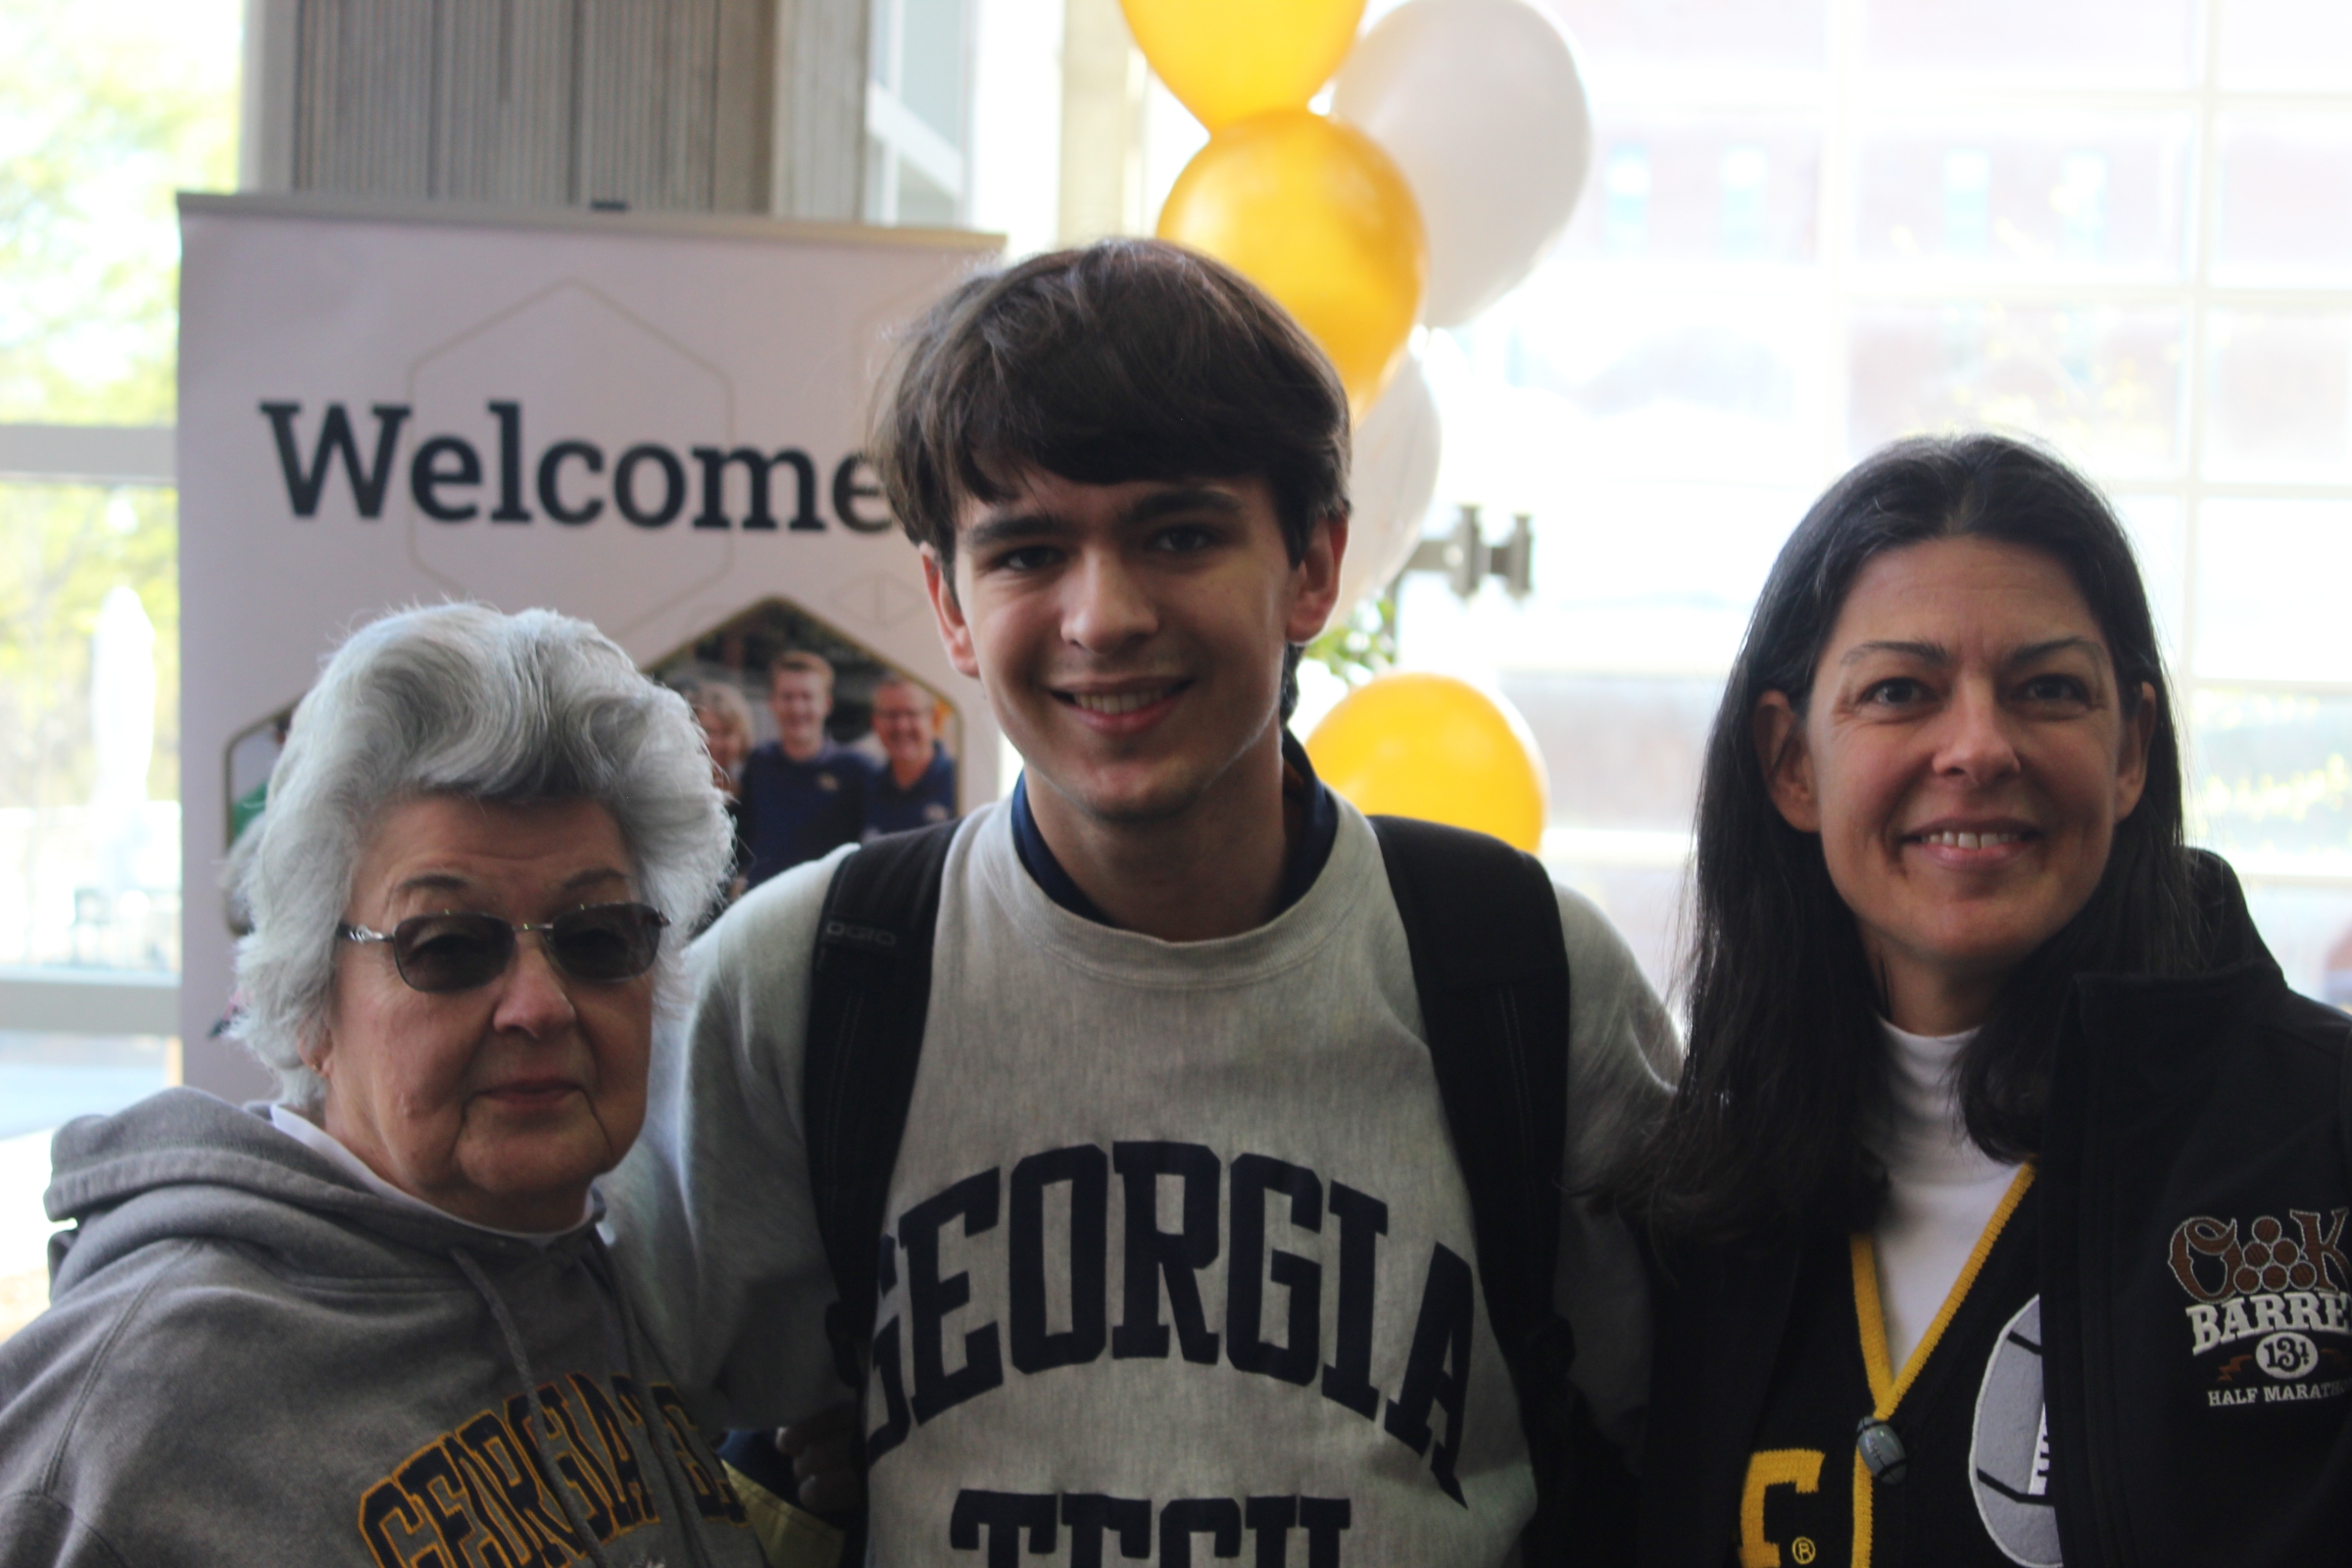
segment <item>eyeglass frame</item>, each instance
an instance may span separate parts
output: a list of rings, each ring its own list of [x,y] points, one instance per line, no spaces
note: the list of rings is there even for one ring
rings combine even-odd
[[[390,953],[402,983],[421,995],[462,995],[490,985],[510,971],[520,949],[520,937],[526,933],[541,933],[541,948],[553,969],[569,980],[588,985],[616,985],[644,977],[659,960],[660,933],[673,924],[661,910],[641,901],[620,900],[578,906],[546,922],[514,922],[483,910],[443,909],[405,916],[391,931],[377,931],[353,921],[337,922],[336,937],[360,947],[396,943],[401,928],[414,921],[454,916],[468,916],[496,922],[509,928],[513,945],[500,968],[471,985],[445,990],[430,990],[415,985],[402,966],[396,950]],[[634,909],[650,916],[657,933],[652,956],[644,967],[626,975],[604,979],[574,974],[564,966],[545,937],[561,922],[572,914],[607,908]]]

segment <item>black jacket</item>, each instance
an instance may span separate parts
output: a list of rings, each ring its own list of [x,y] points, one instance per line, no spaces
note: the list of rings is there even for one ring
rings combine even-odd
[[[2039,1174],[2044,1387],[2058,1525],[2067,1564],[2307,1564],[2352,1560],[2352,1347],[2343,1293],[2352,1292],[2352,1019],[2291,992],[2254,934],[2233,881],[2218,890],[2242,961],[2182,981],[2087,976],[2078,980],[2054,1058]],[[1688,1250],[1663,1267],[1642,1501],[1642,1563],[1721,1568],[1735,1552],[1747,1459],[1796,1289],[1799,1246],[1766,1251]]]

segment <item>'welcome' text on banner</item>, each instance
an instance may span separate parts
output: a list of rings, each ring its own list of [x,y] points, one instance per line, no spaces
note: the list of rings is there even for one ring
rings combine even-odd
[[[265,1081],[234,1043],[207,1038],[230,994],[230,937],[219,889],[229,838],[262,808],[282,721],[331,647],[357,623],[393,607],[463,597],[512,610],[543,605],[593,620],[663,679],[735,681],[763,720],[764,661],[780,646],[819,651],[845,672],[837,716],[889,672],[936,693],[964,808],[997,794],[997,736],[976,691],[948,665],[929,613],[917,555],[899,532],[860,450],[863,414],[889,336],[997,248],[988,237],[678,216],[473,209],[306,196],[183,196],[178,455],[182,572],[183,1033],[186,1080],[238,1099],[263,1091]]]

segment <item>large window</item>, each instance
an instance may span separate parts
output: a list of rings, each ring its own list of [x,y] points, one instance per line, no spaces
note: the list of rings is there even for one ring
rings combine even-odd
[[[1529,283],[1464,331],[1433,334],[1427,359],[1446,418],[1442,501],[1538,516],[1537,595],[1522,608],[1489,595],[1462,608],[1434,583],[1409,583],[1400,617],[1405,658],[1496,679],[1539,730],[1555,787],[1547,858],[1625,926],[1656,978],[1667,976],[1702,736],[1764,569],[1810,498],[1856,458],[1900,433],[1971,426],[2022,429],[2053,442],[2111,489],[2134,536],[2157,604],[2191,747],[2192,836],[2228,854],[2291,982],[2320,996],[2351,970],[2352,858],[2352,650],[2338,604],[2352,573],[2352,12],[2331,0],[1550,0],[1577,39],[1594,104],[1595,153],[1590,186],[1561,248]]]
[[[238,0],[130,0],[105,5],[0,0],[0,1337],[38,1308],[45,1296],[47,1130],[71,1115],[122,1105],[176,1078],[174,1005],[179,925],[176,527],[170,480],[176,314],[175,188],[229,185],[234,172]]]
[[[951,227],[964,221],[970,209],[966,155],[971,59],[969,0],[872,0],[869,23],[864,212],[868,222]]]

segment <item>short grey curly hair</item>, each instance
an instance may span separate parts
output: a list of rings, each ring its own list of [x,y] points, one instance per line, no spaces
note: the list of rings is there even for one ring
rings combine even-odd
[[[339,926],[368,836],[387,806],[442,794],[502,803],[586,799],[609,808],[631,855],[639,895],[671,920],[655,972],[658,1005],[674,1009],[684,994],[679,949],[720,894],[733,844],[727,813],[713,783],[701,730],[683,699],[641,674],[618,646],[589,623],[538,609],[510,615],[476,604],[453,604],[395,612],[359,628],[325,662],[319,679],[296,709],[284,749],[270,777],[265,809],[240,842],[229,867],[232,896],[252,921],[235,954],[242,1007],[235,1031],[276,1078],[284,1102],[315,1106],[324,1086],[302,1058],[330,991]]]

